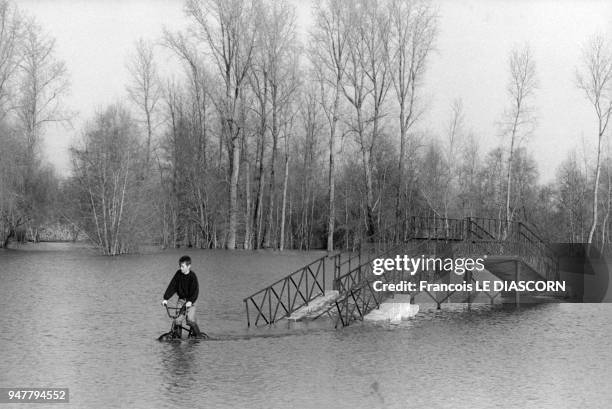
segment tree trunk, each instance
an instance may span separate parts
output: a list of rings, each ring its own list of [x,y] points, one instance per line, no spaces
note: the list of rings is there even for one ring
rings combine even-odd
[[[285,157],[285,168],[283,186],[282,207],[281,214],[281,218],[280,225],[281,223],[280,236],[280,248],[281,252],[284,248],[285,226],[285,216],[286,202],[287,190],[289,171],[289,158],[287,154]]]
[[[273,212],[275,200],[275,194],[276,190],[275,181],[275,165],[278,136],[276,113],[276,109],[273,109],[272,138],[273,142],[270,163],[269,199],[267,227],[266,228],[263,247],[267,248],[271,247],[271,240],[273,228],[274,212]]]
[[[266,102],[267,100],[267,88],[265,88],[263,97],[260,101],[261,111],[261,115],[259,127],[259,136],[257,157],[259,162],[257,195],[254,213],[254,233],[255,239],[254,248],[258,249],[262,244],[263,205],[264,196],[265,176],[264,170],[265,138],[267,118]],[[264,75],[264,85],[267,81],[267,77]]]
[[[395,209],[395,241],[398,242],[401,234],[403,224],[402,221],[402,203],[404,180],[404,160],[406,148],[406,133],[404,106],[400,103],[400,148],[398,166],[398,176]]]
[[[598,195],[599,185],[601,170],[601,148],[602,140],[604,133],[602,129],[601,120],[600,122],[599,128],[598,143],[597,153],[596,168],[596,176],[594,185],[593,200],[593,218],[588,238],[588,243],[591,244],[593,239],[594,234],[596,229],[598,217]]]
[[[345,249],[348,253],[349,247],[349,227],[348,229],[349,221],[349,213],[348,198],[349,192],[348,187],[348,183],[345,183],[345,215]]]
[[[340,96],[340,80],[339,76],[336,80],[335,98],[332,113],[332,119],[329,144],[329,163],[328,186],[328,202],[329,206],[328,223],[327,251],[331,253],[334,249],[335,212],[335,136],[338,119],[338,111]]]
[[[369,151],[364,147],[362,149],[362,155],[364,166],[366,194],[366,223],[367,229],[366,236],[369,237],[375,234],[375,225],[373,207],[374,200],[373,195],[373,186],[372,177],[371,160]]]
[[[610,212],[612,203],[611,188],[611,182],[610,171],[608,167],[607,172],[607,178],[608,186],[606,206],[606,210],[604,218],[602,222],[602,230],[601,251],[603,254],[605,248],[607,232],[607,226]]]
[[[251,203],[250,180],[250,166],[247,160],[245,163],[245,195],[246,199],[245,220],[245,226],[244,249],[249,251],[251,248],[251,235],[252,237],[251,228],[251,213],[250,215],[251,207]]]
[[[229,221],[227,243],[227,249],[232,250],[236,248],[236,239],[237,217],[238,210],[237,201],[238,181],[239,177],[240,159],[240,137],[238,133],[232,136],[231,166],[230,187],[229,210]],[[233,130],[233,127],[229,128]]]

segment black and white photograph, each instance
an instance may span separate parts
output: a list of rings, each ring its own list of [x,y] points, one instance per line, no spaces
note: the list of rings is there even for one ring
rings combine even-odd
[[[192,408],[605,409],[612,408],[612,213],[612,1],[601,0],[0,0],[0,408]]]

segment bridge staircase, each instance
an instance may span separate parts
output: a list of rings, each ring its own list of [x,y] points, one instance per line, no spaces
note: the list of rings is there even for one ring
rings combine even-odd
[[[361,240],[354,251],[349,253],[337,252],[318,259],[244,299],[248,325],[260,326],[272,324],[281,320],[294,317],[312,319],[327,316],[333,319],[336,327],[349,325],[356,320],[362,320],[370,312],[398,292],[374,291],[372,285],[375,280],[384,283],[418,282],[424,280],[431,282],[449,282],[451,271],[418,272],[414,275],[402,270],[386,270],[380,275],[375,275],[372,270],[372,261],[377,258],[393,258],[397,255],[451,257],[486,255],[485,269],[503,281],[518,280],[517,272],[521,271],[521,280],[555,280],[559,278],[558,259],[552,248],[535,233],[532,228],[521,222],[513,222],[508,225],[503,221],[495,219],[477,218],[454,219],[430,217],[411,217],[407,223],[403,240],[385,239],[383,234]],[[452,296],[453,292],[442,295],[427,294],[439,305]],[[464,276],[465,281],[476,283],[476,277],[471,273]],[[493,303],[496,294],[487,294]],[[468,294],[464,301],[469,302],[473,294]],[[331,269],[334,278],[327,277]]]
[[[392,240],[384,238],[382,234],[376,234],[354,242],[351,251],[338,251],[320,258],[297,270],[243,299],[248,326],[255,326],[270,325],[298,314],[302,316],[310,315],[308,309],[317,303],[321,304],[323,297],[332,300],[340,296],[340,291],[336,287],[337,278],[344,275],[348,272],[359,268],[362,264],[371,262],[378,255],[386,252],[393,248],[400,249]],[[317,314],[308,318],[316,318],[321,315]]]

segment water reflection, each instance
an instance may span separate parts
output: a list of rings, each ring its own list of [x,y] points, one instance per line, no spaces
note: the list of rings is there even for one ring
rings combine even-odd
[[[175,342],[167,342],[165,346],[159,352],[167,391],[173,394],[192,388],[197,378],[196,375],[199,371],[199,361],[196,356],[197,350],[196,345],[189,341],[177,341]]]

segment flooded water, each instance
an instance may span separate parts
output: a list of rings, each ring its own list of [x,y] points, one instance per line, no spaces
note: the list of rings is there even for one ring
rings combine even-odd
[[[157,337],[169,329],[169,320],[159,301],[185,250],[109,258],[66,245],[52,245],[46,250],[0,250],[0,387],[69,387],[71,408],[158,408],[191,407],[222,408],[541,408],[612,408],[612,304],[548,304],[511,309],[486,306],[445,305],[441,312],[424,305],[417,317],[397,325],[360,324],[338,331],[324,321],[308,327],[247,330],[242,298],[319,256],[323,253],[188,251],[201,284],[197,314],[201,329],[224,340],[159,343]]]

